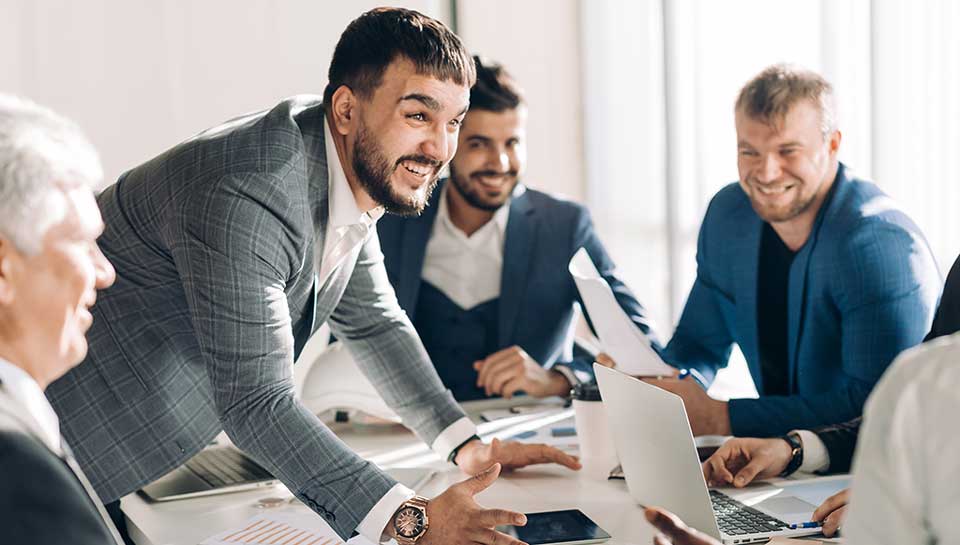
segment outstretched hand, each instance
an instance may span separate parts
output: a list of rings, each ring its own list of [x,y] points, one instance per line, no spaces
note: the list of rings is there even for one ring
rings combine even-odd
[[[479,440],[474,440],[461,447],[455,460],[456,464],[467,474],[473,474],[478,473],[496,463],[501,464],[504,469],[514,469],[536,464],[556,463],[574,470],[579,470],[582,466],[577,458],[555,448],[544,444],[528,444],[510,441],[506,443],[495,438],[489,445]]]

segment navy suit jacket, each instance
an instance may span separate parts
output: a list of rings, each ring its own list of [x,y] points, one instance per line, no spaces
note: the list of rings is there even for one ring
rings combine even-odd
[[[757,333],[757,278],[762,222],[738,183],[722,188],[709,205],[699,235],[697,255],[697,277],[673,337],[662,355],[670,364],[699,372],[709,385],[718,369],[727,365],[733,343],[740,345],[761,398],[730,400],[729,411],[733,434],[740,436],[771,436],[850,420],[862,413],[863,404],[880,376],[899,352],[920,342],[929,328],[940,292],[941,279],[929,246],[916,224],[874,184],[847,176],[847,169],[841,164],[834,184],[815,221],[811,235],[796,256],[790,269],[788,301],[788,336],[789,396],[765,396],[760,367]]]
[[[615,266],[596,234],[588,211],[584,206],[518,185],[511,200],[505,238],[499,307],[498,336],[499,349],[518,345],[543,366],[550,367],[559,361],[569,365],[579,377],[592,377],[591,357],[570,358],[572,344],[571,323],[574,318],[574,303],[580,301],[574,281],[568,270],[569,261],[580,247],[584,247],[613,291],[621,307],[658,348],[645,310],[615,272]],[[414,321],[426,249],[437,213],[442,186],[447,180],[441,180],[422,215],[414,218],[386,215],[377,224],[387,271],[401,306]]]

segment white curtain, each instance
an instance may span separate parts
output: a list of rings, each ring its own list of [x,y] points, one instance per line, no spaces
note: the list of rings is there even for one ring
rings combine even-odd
[[[697,232],[708,201],[720,187],[737,179],[732,105],[741,86],[764,67],[777,62],[796,63],[823,73],[836,87],[843,135],[841,159],[862,176],[872,178],[905,207],[925,232],[944,271],[960,250],[960,72],[960,3],[953,1],[847,0],[843,1],[745,0],[719,2],[708,0],[585,1],[581,3],[587,197],[602,236],[631,284],[657,318],[664,336],[670,335],[696,273],[694,260]],[[719,389],[735,396],[755,393],[740,355],[735,356],[729,369],[718,377]]]

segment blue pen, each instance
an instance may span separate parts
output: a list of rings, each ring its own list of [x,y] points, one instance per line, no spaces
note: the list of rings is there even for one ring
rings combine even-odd
[[[811,521],[811,522],[798,523],[790,524],[789,527],[791,529],[800,529],[817,528],[821,527],[822,523],[820,522],[815,522]]]

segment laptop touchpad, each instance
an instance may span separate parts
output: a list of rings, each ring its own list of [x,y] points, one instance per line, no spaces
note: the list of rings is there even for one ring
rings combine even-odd
[[[809,521],[816,506],[810,504],[796,497],[780,495],[775,497],[764,500],[754,507],[767,513],[787,523],[796,523]]]

